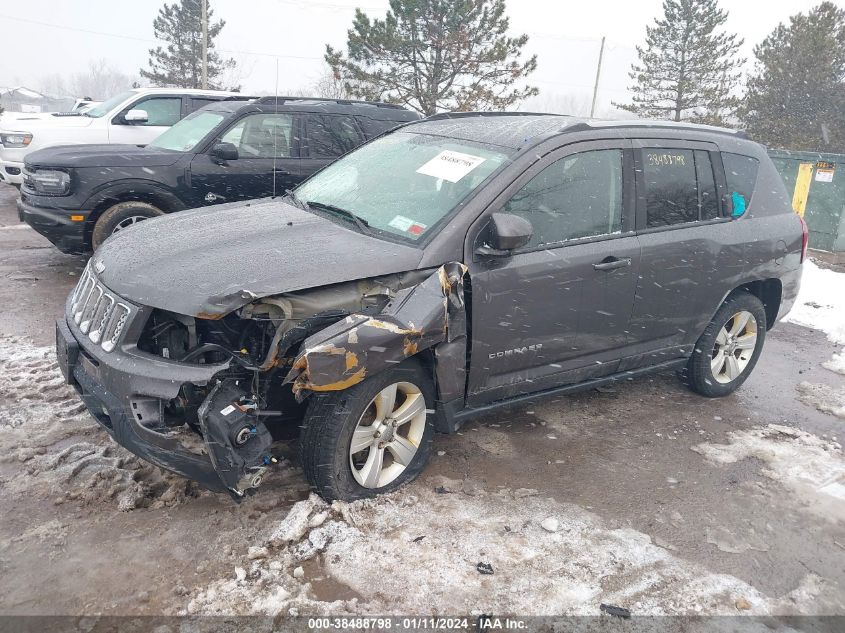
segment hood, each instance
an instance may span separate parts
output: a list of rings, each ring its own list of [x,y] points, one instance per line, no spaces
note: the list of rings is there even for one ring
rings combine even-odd
[[[25,159],[26,164],[36,167],[56,167],[75,168],[98,167],[120,168],[133,167],[159,167],[172,165],[185,155],[181,152],[150,147],[139,147],[135,145],[101,144],[84,144],[49,147],[29,153]]]
[[[69,116],[54,116],[48,113],[27,115],[22,113],[24,115],[6,118],[5,113],[3,118],[0,122],[4,131],[15,131],[28,132],[43,131],[46,133],[49,129],[62,128],[82,128],[90,126],[95,119],[90,117],[73,115]]]
[[[183,314],[212,318],[226,314],[260,297],[416,269],[421,259],[423,250],[368,236],[325,218],[300,209],[278,199],[267,199],[248,203],[236,203],[187,211],[144,221],[109,238],[92,257],[99,278],[109,289],[135,303]]]

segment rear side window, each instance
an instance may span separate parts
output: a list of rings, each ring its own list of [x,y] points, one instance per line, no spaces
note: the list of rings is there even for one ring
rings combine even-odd
[[[755,186],[759,164],[758,159],[742,155],[722,152],[722,159],[725,171],[728,193],[732,201],[733,215],[737,216],[742,214],[750,203]]]
[[[713,167],[709,152],[701,150],[671,149],[656,148],[642,150],[643,168],[643,176],[645,183],[646,223],[647,229],[718,218],[720,214],[720,208]]]
[[[310,158],[331,158],[340,156],[358,146],[363,140],[360,135],[351,116],[309,115],[307,119],[307,140]]]
[[[373,119],[369,117],[359,116],[361,117],[356,117],[364,132],[367,138],[370,139],[380,135],[402,124],[402,122],[382,120]]]
[[[188,111],[189,113],[211,104],[216,103],[221,100],[213,98],[205,98],[191,97],[189,101],[189,106]]]

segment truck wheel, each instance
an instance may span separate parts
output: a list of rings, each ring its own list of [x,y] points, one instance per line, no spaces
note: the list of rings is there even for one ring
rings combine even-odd
[[[393,490],[416,477],[428,461],[434,432],[433,417],[429,408],[434,406],[434,393],[430,378],[417,361],[407,361],[343,391],[312,394],[306,413],[300,444],[303,467],[310,486],[328,502],[336,499],[346,501],[369,497]]]
[[[136,201],[127,201],[115,205],[106,210],[96,221],[92,236],[92,244],[94,251],[109,237],[120,230],[144,220],[165,214],[160,209],[148,203]]]
[[[742,292],[727,298],[699,339],[688,362],[686,376],[688,386],[694,391],[707,397],[722,397],[731,393],[744,383],[756,364],[762,350],[766,333],[766,316],[764,307],[758,298],[746,292]]]

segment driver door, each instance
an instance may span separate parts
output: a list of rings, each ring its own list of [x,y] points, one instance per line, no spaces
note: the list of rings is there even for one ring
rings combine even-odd
[[[131,144],[141,146],[145,146],[174,124],[181,120],[184,110],[183,97],[178,95],[155,95],[138,100],[127,107],[112,119],[109,126],[109,143],[114,144]],[[124,117],[129,110],[144,110],[147,114],[147,121],[127,122]]]
[[[614,373],[628,341],[628,328],[639,270],[640,248],[634,229],[634,182],[632,153],[628,141],[600,141],[570,145],[544,157],[502,193],[488,211],[518,215],[532,223],[533,235],[529,244],[504,256],[470,255],[472,335],[467,404],[473,406]],[[485,241],[485,221],[482,217],[473,243],[473,250]]]
[[[266,197],[273,195],[283,195],[286,189],[293,188],[301,179],[299,129],[301,124],[299,115],[288,113],[252,113],[236,122],[202,153],[197,154],[191,161],[191,188],[198,204],[203,205]],[[238,150],[238,158],[234,160],[221,160],[211,155],[211,150],[216,142],[232,143]]]

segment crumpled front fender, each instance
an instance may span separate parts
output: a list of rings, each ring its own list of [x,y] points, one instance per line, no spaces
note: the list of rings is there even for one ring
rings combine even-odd
[[[350,387],[377,373],[422,351],[449,342],[453,359],[456,346],[465,356],[466,344],[466,320],[463,285],[467,267],[459,262],[450,262],[440,267],[418,285],[401,290],[379,315],[352,314],[306,339],[284,383],[290,383],[298,399],[302,399],[307,391],[321,392],[342,390]],[[438,383],[444,382],[438,370]],[[461,376],[465,366],[460,367]]]

